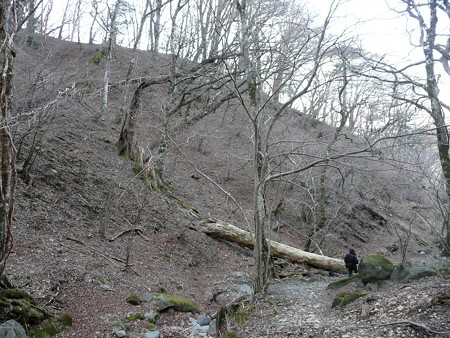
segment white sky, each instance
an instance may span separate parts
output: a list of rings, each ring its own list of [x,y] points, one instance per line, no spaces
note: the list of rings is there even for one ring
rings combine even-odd
[[[401,8],[399,0],[343,0],[337,11],[335,20],[333,22],[336,32],[347,30],[349,35],[358,35],[361,39],[364,48],[379,55],[387,55],[388,59],[396,63],[400,63],[405,62],[405,59],[415,59],[422,56],[420,49],[414,48],[410,42],[410,36],[407,32],[407,28],[408,18],[396,13],[389,8],[388,4],[397,8]],[[330,5],[333,0],[307,0],[308,6],[313,11],[319,13],[319,18],[326,14]],[[410,25],[415,24],[410,21]]]
[[[395,13],[389,6],[395,7],[398,9],[404,9],[404,4],[399,0],[341,0],[339,6],[332,22],[332,33],[339,34],[345,30],[347,37],[357,36],[361,39],[363,48],[380,56],[386,56],[385,60],[389,61],[392,65],[400,67],[423,58],[421,49],[411,45],[410,39],[410,35],[407,31],[407,27],[411,28],[418,26],[414,19],[410,19],[406,16]],[[320,25],[328,11],[331,4],[339,0],[297,0],[301,3],[305,3],[312,13],[319,15],[315,24]],[[53,5],[55,12],[62,12],[68,2],[71,4],[76,0],[55,0]],[[115,3],[116,0],[102,0],[103,3]],[[139,4],[142,0],[127,0],[130,2]],[[56,20],[55,25],[58,25],[61,19],[56,15]],[[416,72],[423,73],[423,66],[416,70]],[[83,36],[81,42],[87,42],[87,37]],[[97,34],[97,38],[101,39],[103,33]],[[90,22],[83,28],[88,29]],[[129,36],[125,36],[124,39],[129,39]],[[87,6],[90,7],[87,0],[86,1]]]
[[[348,30],[348,35],[357,35],[361,38],[363,45],[366,49],[379,55],[386,55],[391,56],[393,62],[402,61],[407,57],[413,49],[409,41],[409,36],[406,31],[407,18],[396,13],[389,8],[387,4],[401,8],[400,0],[342,0],[338,9],[333,22],[334,33],[338,34],[344,30]],[[308,8],[319,15],[317,24],[319,24],[327,13],[331,3],[338,0],[299,0],[299,2],[305,2]],[[53,10],[57,12],[62,12],[68,1],[73,2],[73,0],[54,0]],[[416,49],[415,54],[421,57],[420,52]],[[105,0],[103,1],[112,3],[116,0]],[[59,23],[60,18],[56,18],[55,24]]]

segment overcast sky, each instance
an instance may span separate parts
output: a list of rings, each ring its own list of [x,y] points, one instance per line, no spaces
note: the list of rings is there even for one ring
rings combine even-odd
[[[334,22],[336,31],[347,30],[349,35],[356,35],[360,36],[363,46],[366,49],[380,55],[387,55],[391,61],[402,63],[408,58],[414,59],[421,56],[420,50],[414,48],[410,43],[407,28],[408,18],[394,12],[387,4],[401,8],[399,1],[395,0],[342,0],[342,4],[338,8]],[[318,14],[319,18],[326,14],[330,5],[333,0],[307,0],[309,8]],[[411,28],[413,23],[409,20]]]
[[[411,46],[406,28],[408,22],[406,17],[395,13],[388,5],[395,6],[399,9],[405,6],[400,4],[400,0],[341,0],[341,3],[336,13],[333,23],[333,33],[338,34],[344,30],[347,30],[349,36],[358,35],[362,41],[363,47],[368,50],[381,55],[387,55],[389,60],[393,63],[404,63],[406,59],[416,59],[422,57],[420,50]],[[337,0],[300,0],[305,2],[310,10],[318,15],[317,24],[325,17],[332,2]],[[56,0],[54,4],[54,10],[62,13],[64,7],[68,0]],[[57,14],[55,20],[55,25],[59,24],[60,18]],[[414,20],[409,20],[411,27],[416,26]],[[113,4],[116,0],[109,0]],[[131,0],[132,3],[137,0]]]

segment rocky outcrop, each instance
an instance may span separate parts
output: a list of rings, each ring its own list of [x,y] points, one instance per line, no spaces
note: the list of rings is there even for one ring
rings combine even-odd
[[[397,265],[393,271],[391,278],[392,281],[402,283],[407,283],[412,280],[416,280],[421,278],[438,274],[438,270],[433,266],[424,262],[409,261],[405,261]]]
[[[375,253],[362,258],[358,268],[359,270],[359,276],[364,284],[371,283],[375,283],[379,281],[386,280],[390,279],[391,275],[394,270],[394,264],[388,259],[379,253]]]

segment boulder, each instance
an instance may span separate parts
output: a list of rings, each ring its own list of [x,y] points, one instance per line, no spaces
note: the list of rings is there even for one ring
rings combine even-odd
[[[115,332],[115,335],[120,338],[128,336],[127,335],[127,334],[125,330],[119,330]]]
[[[126,300],[129,304],[134,305],[140,305],[142,302],[141,298],[137,295],[135,294],[131,294],[133,295],[128,296]]]
[[[153,331],[147,331],[145,335],[146,338],[159,338],[160,336],[160,332],[157,330]]]
[[[358,286],[362,287],[364,284],[361,279],[360,275],[356,274],[349,277],[348,277],[334,281],[328,284],[327,289],[332,290],[339,289],[344,287],[352,283],[354,283]]]
[[[3,338],[27,338],[27,335],[24,329],[19,323],[14,320],[8,320],[0,326],[0,337]]]
[[[209,325],[209,324],[211,321],[212,320],[211,317],[204,315],[199,315],[196,321],[200,326],[202,326]]]
[[[394,269],[394,266],[392,262],[381,254],[376,252],[375,254],[369,255],[362,258],[358,268],[360,277],[364,284],[376,282],[389,279]]]
[[[423,262],[410,261],[406,261],[396,266],[391,276],[391,280],[395,282],[403,283],[407,283],[412,280],[416,280],[428,276],[437,275],[437,271],[435,267]]]
[[[171,309],[177,311],[181,312],[185,312],[200,313],[199,309],[196,303],[192,300],[187,298],[166,293],[154,293],[153,296],[157,307],[157,311],[160,312],[167,311]]]
[[[361,290],[358,289],[351,292],[342,292],[337,294],[334,299],[332,304],[332,308],[339,307],[341,308],[361,297],[365,296],[367,293]]]

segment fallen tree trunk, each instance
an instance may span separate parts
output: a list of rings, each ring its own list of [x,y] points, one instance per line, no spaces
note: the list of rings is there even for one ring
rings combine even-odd
[[[280,243],[273,241],[268,241],[270,246],[270,251],[272,256],[282,258],[292,262],[303,264],[316,268],[327,270],[346,272],[345,264],[343,260],[337,259],[308,252]],[[201,223],[201,231],[210,236],[220,238],[253,249],[253,235],[250,233],[226,222],[212,219],[208,219]]]

